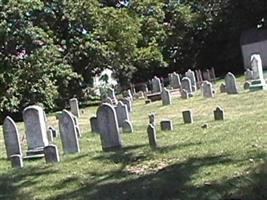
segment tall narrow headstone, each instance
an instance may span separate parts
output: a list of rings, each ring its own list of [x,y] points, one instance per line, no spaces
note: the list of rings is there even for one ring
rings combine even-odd
[[[25,126],[26,131],[26,135],[28,147],[28,149],[42,148],[48,145],[48,142],[46,130],[46,125],[42,107],[36,105],[34,106],[30,106],[25,108],[23,112],[23,118]]]
[[[229,71],[225,78],[225,87],[227,94],[238,94],[238,90],[235,76],[231,73]]]
[[[214,67],[212,67],[210,71],[210,76],[212,81],[215,83],[216,80],[216,76]]]
[[[97,113],[97,117],[101,141],[103,151],[109,151],[119,149],[121,149],[123,144],[122,143],[121,136],[120,136],[118,123],[117,116],[115,110],[111,105],[107,104],[103,104],[98,108]]]
[[[149,124],[147,128],[147,132],[149,141],[149,144],[152,149],[154,149],[158,147],[157,138],[156,131],[155,127],[151,124]]]
[[[127,91],[127,96],[133,103],[133,96],[130,89],[128,90]]]
[[[80,117],[79,106],[79,104],[77,98],[73,98],[69,100],[70,107],[71,111],[71,113],[77,117]]]
[[[213,88],[212,83],[208,82],[209,81],[204,81],[203,84],[203,96],[207,98],[213,98],[215,96],[215,92]]]
[[[149,116],[149,124],[153,124],[151,125],[156,126],[155,117],[155,113],[150,113]]]
[[[99,133],[99,129],[97,119],[96,117],[91,117],[90,120],[91,132],[95,133]]]
[[[129,98],[125,98],[121,100],[123,104],[125,104],[127,107],[128,112],[132,112],[133,111],[132,107],[132,103]]]
[[[181,85],[182,85],[182,89],[186,90],[190,95],[193,91],[192,88],[191,80],[187,77],[184,77],[182,80]]]
[[[116,105],[118,103],[117,100],[114,89],[109,87],[108,89],[107,87],[107,97],[108,97],[112,100],[112,104],[113,103]]]
[[[60,135],[64,153],[75,153],[80,152],[79,142],[78,139],[78,135],[74,120],[74,119],[71,113],[70,114],[67,110],[63,110],[61,116],[60,114],[59,123],[59,127]]]
[[[6,150],[7,158],[10,158],[11,155],[17,154],[22,155],[22,151],[21,149],[19,133],[16,125],[14,121],[9,116],[5,118],[3,125],[3,129],[4,139]]]
[[[162,103],[164,106],[167,105],[171,105],[172,101],[171,100],[171,95],[169,90],[164,87],[161,94]]]
[[[162,90],[161,82],[159,78],[155,76],[152,80],[152,93],[160,93]]]
[[[46,163],[55,163],[60,162],[60,159],[58,149],[56,145],[49,145],[45,147],[44,150],[45,157]]]
[[[116,107],[115,108],[116,113],[117,117],[117,119],[119,127],[122,127],[122,125],[125,120],[129,120],[129,114],[127,108],[127,106],[120,101],[119,101]]]
[[[186,77],[188,77],[190,79],[191,83],[192,91],[195,92],[197,88],[196,81],[195,73],[191,70],[190,69],[185,73]]]

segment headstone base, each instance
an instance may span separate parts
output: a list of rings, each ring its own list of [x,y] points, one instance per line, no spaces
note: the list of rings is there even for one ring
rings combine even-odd
[[[252,81],[250,86],[249,89],[251,92],[262,90],[267,90],[267,86],[264,82],[264,81],[259,80],[255,80],[253,81]]]
[[[105,152],[116,151],[121,150],[123,146],[121,145],[117,145],[119,146],[107,147],[101,149]]]

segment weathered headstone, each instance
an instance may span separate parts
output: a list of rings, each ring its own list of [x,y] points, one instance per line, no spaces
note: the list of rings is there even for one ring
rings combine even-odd
[[[103,104],[98,108],[97,113],[97,117],[101,141],[103,151],[109,151],[113,150],[120,149],[122,148],[122,144],[121,135],[120,137],[118,122],[116,112],[114,108],[111,105],[107,104]]]
[[[172,102],[171,97],[170,91],[164,87],[161,94],[162,103],[164,106],[167,105],[171,105]]]
[[[154,149],[158,147],[157,140],[156,130],[154,126],[151,124],[149,124],[147,128],[147,132],[149,141],[149,144],[152,149]]]
[[[194,92],[196,91],[197,87],[196,82],[197,84],[195,74],[192,70],[189,69],[185,74],[187,78],[188,77],[191,81],[191,85],[193,93]]]
[[[220,92],[222,93],[226,93],[226,88],[225,83],[221,83],[220,88]]]
[[[23,162],[22,155],[18,154],[14,154],[16,155],[12,155],[10,156],[11,166],[14,168],[23,168],[24,164],[23,166]]]
[[[125,120],[122,125],[122,132],[125,133],[133,133],[133,128],[132,124],[129,120]]]
[[[47,132],[47,136],[48,140],[50,143],[54,141],[53,133],[51,129],[48,129]]]
[[[189,99],[189,95],[187,91],[188,90],[182,89],[181,92],[181,98],[184,99]]]
[[[155,76],[152,80],[152,93],[161,93],[162,89],[161,82],[159,78]]]
[[[59,127],[60,135],[64,153],[76,153],[80,152],[79,142],[78,139],[78,135],[74,120],[73,115],[66,110],[63,110],[61,115],[59,119]]]
[[[215,109],[217,110],[214,110],[214,118],[216,121],[219,120],[224,120],[224,110],[220,107],[219,106]]]
[[[208,82],[209,81],[204,81],[203,84],[203,96],[207,98],[213,98],[215,96],[215,92],[213,88],[212,83]]]
[[[23,112],[23,118],[25,126],[26,132],[27,143],[28,145],[28,149],[32,150],[30,149],[42,148],[48,145],[48,142],[46,130],[46,124],[44,116],[42,107],[38,106],[34,105],[36,106],[30,106],[25,108]]]
[[[127,107],[128,112],[132,112],[133,111],[132,107],[132,103],[129,98],[125,98],[121,100],[123,104],[125,104]]]
[[[58,137],[57,136],[57,130],[51,126],[50,127],[49,125],[48,130],[51,130],[52,133],[54,138]]]
[[[119,127],[122,127],[122,125],[125,120],[129,120],[129,114],[127,108],[127,106],[120,101],[119,101],[116,107],[115,108],[116,113],[117,117],[117,119]]]
[[[181,87],[181,83],[180,79],[179,74],[175,73],[177,72],[172,72],[174,73],[170,74],[169,78],[170,80],[170,86],[174,89],[179,89]]]
[[[124,97],[129,98],[132,103],[133,101],[133,97],[132,93],[130,89],[128,89],[125,93]]]
[[[46,163],[55,163],[60,162],[60,159],[58,149],[56,145],[51,145],[51,144],[47,146],[44,149],[44,151]]]
[[[107,87],[107,97],[109,97],[112,101],[112,102],[111,105],[112,103],[116,105],[117,104],[117,100],[114,89],[109,87],[108,89]]]
[[[96,117],[91,117],[90,120],[91,132],[95,133],[99,133],[99,131],[97,119]]]
[[[193,91],[192,88],[191,81],[188,77],[184,77],[182,80],[181,85],[182,85],[182,89],[186,90],[190,95]]]
[[[22,155],[22,151],[21,149],[19,133],[16,125],[14,121],[10,117],[6,117],[3,124],[3,128],[4,140],[6,150],[7,158],[10,158],[11,155],[17,154]]]
[[[155,113],[150,113],[149,116],[149,124],[153,124],[151,125],[156,126],[155,117]]]
[[[238,94],[238,90],[235,76],[231,73],[229,71],[225,78],[225,87],[227,94]]]
[[[172,131],[173,129],[173,125],[171,120],[169,120],[165,119],[167,120],[163,120],[160,122],[161,130],[164,131]]]
[[[182,112],[183,118],[185,124],[189,124],[193,123],[193,115],[191,110],[187,110]]]
[[[210,71],[210,76],[212,81],[215,82],[216,80],[216,76],[214,67],[212,67]]]
[[[79,106],[79,104],[77,98],[73,98],[69,100],[69,101],[71,112],[74,116],[79,117],[80,117]]]
[[[206,80],[210,82],[212,81],[211,78],[210,74],[210,70],[207,69],[207,70],[203,72],[203,80]]]
[[[250,86],[250,91],[265,90],[267,90],[267,86],[263,75],[263,69],[261,57],[259,54],[253,54],[251,57],[251,66],[253,73],[253,79]]]

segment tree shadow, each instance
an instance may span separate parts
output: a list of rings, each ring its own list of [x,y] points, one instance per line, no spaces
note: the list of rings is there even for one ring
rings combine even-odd
[[[21,189],[26,187],[30,187],[34,185],[39,181],[38,178],[43,175],[47,175],[49,174],[56,173],[56,171],[51,169],[51,168],[46,166],[44,167],[37,166],[35,167],[29,167],[21,169],[13,169],[9,170],[9,172],[0,176],[0,199],[7,200],[12,200],[16,199],[23,200],[34,199],[34,195],[32,192],[28,191],[26,192],[21,190]]]

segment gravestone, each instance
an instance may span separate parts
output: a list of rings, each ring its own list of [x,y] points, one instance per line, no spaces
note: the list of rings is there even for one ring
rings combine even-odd
[[[263,69],[261,57],[259,54],[253,54],[251,57],[251,66],[253,73],[253,80],[251,81],[250,90],[251,91],[263,90],[267,90],[267,86],[263,75]]]
[[[220,92],[222,93],[226,93],[226,88],[225,83],[221,83],[220,88]]]
[[[220,107],[219,106],[215,109],[217,110],[214,110],[214,118],[216,121],[219,120],[224,120],[224,110]]]
[[[123,104],[125,104],[127,107],[128,112],[132,112],[133,111],[132,107],[132,103],[129,98],[125,98],[121,100]]]
[[[133,102],[133,97],[132,93],[130,89],[129,89],[123,93],[125,95],[122,95],[126,98],[130,99],[131,102]]]
[[[182,80],[181,84],[182,88],[183,89],[187,91],[189,95],[192,94],[193,90],[192,89],[191,81],[188,77],[184,77]]]
[[[169,90],[164,87],[161,94],[162,104],[162,105],[166,106],[164,105],[171,105],[172,101],[171,100],[171,95]]]
[[[152,93],[161,93],[162,89],[161,82],[159,78],[155,76],[152,80]]]
[[[226,93],[229,94],[238,94],[238,90],[235,76],[232,73],[228,72],[225,78],[225,85]]]
[[[184,74],[187,75],[185,76],[189,78],[191,82],[192,92],[195,92],[197,88],[196,81],[195,73],[191,70],[190,69]]]
[[[63,110],[61,115],[59,119],[59,127],[60,135],[64,153],[68,154],[69,153],[76,153],[80,152],[79,142],[78,139],[78,135],[74,120],[73,115],[69,112],[67,110]]]
[[[57,136],[57,130],[51,126],[49,126],[48,129],[49,130],[52,132],[54,138],[58,137]]]
[[[99,133],[99,131],[97,119],[96,117],[91,117],[90,120],[91,132],[95,133]]]
[[[118,122],[116,112],[114,108],[111,105],[107,104],[103,104],[98,108],[97,113],[97,120],[98,122],[100,135],[102,147],[103,151],[108,151],[120,149],[122,148],[122,144],[121,135],[120,137]]]
[[[210,76],[211,80],[215,83],[216,79],[216,76],[214,67],[212,67],[210,71]]]
[[[243,88],[245,89],[243,90],[247,90],[250,89],[251,83],[248,81],[247,80],[244,84]]]
[[[187,110],[182,112],[183,119],[185,124],[189,124],[193,123],[193,115],[191,110]]]
[[[212,81],[211,78],[210,74],[210,70],[207,69],[207,70],[203,72],[203,80],[206,80],[210,82]]]
[[[73,98],[69,100],[69,101],[71,112],[74,116],[79,117],[80,117],[79,106],[79,104],[77,98]]]
[[[187,91],[188,90],[182,89],[181,92],[181,98],[184,99],[189,99],[189,95]]]
[[[58,149],[56,145],[51,145],[51,144],[47,146],[44,149],[44,151],[46,163],[55,163],[60,162],[60,159]]]
[[[150,113],[149,116],[149,124],[153,124],[151,125],[156,126],[155,117],[155,113]]]
[[[115,104],[116,105],[118,103],[117,100],[114,89],[110,87],[108,88],[107,89],[107,98],[108,96],[111,100],[113,102],[110,104]]]
[[[209,81],[204,81],[203,84],[203,96],[207,98],[213,98],[215,96],[215,92],[213,88],[212,83],[208,82]]]
[[[122,127],[122,125],[125,120],[129,120],[129,114],[127,108],[127,106],[120,101],[119,101],[116,107],[115,108],[116,113],[117,117],[117,119],[119,127]]]
[[[181,87],[181,83],[180,79],[179,74],[175,73],[177,72],[172,72],[174,73],[170,74],[169,78],[170,80],[170,86],[174,89],[179,89]]]
[[[165,119],[167,120],[163,120],[160,122],[161,130],[164,131],[172,131],[173,129],[173,125],[171,120],[169,120]]]
[[[248,68],[247,68],[244,74],[245,75],[245,79],[248,80],[252,80],[253,78],[253,71]]]
[[[73,115],[71,115],[74,121],[74,125],[76,130],[77,135],[80,139],[81,135],[81,134],[78,122],[78,118],[71,113]]]
[[[42,148],[48,145],[48,142],[46,128],[46,124],[44,116],[42,107],[35,105],[34,106],[30,106],[25,108],[23,112],[23,117],[26,133],[28,148],[30,150],[38,148]]]
[[[147,128],[147,132],[149,141],[149,144],[152,149],[154,149],[158,147],[157,140],[156,130],[154,126],[151,124],[149,124]]]
[[[122,132],[125,133],[133,133],[133,128],[132,124],[129,120],[125,120],[122,125]]]
[[[11,155],[10,158],[12,168],[23,168],[24,164],[23,166],[23,162],[22,155],[18,154],[14,154],[16,155]]]
[[[19,133],[16,125],[14,121],[9,116],[5,118],[3,125],[3,129],[4,141],[6,150],[7,158],[10,158],[11,155],[17,154],[22,155],[22,151],[21,149]]]
[[[50,143],[54,141],[53,133],[51,129],[48,129],[47,132],[47,136],[48,140]]]

